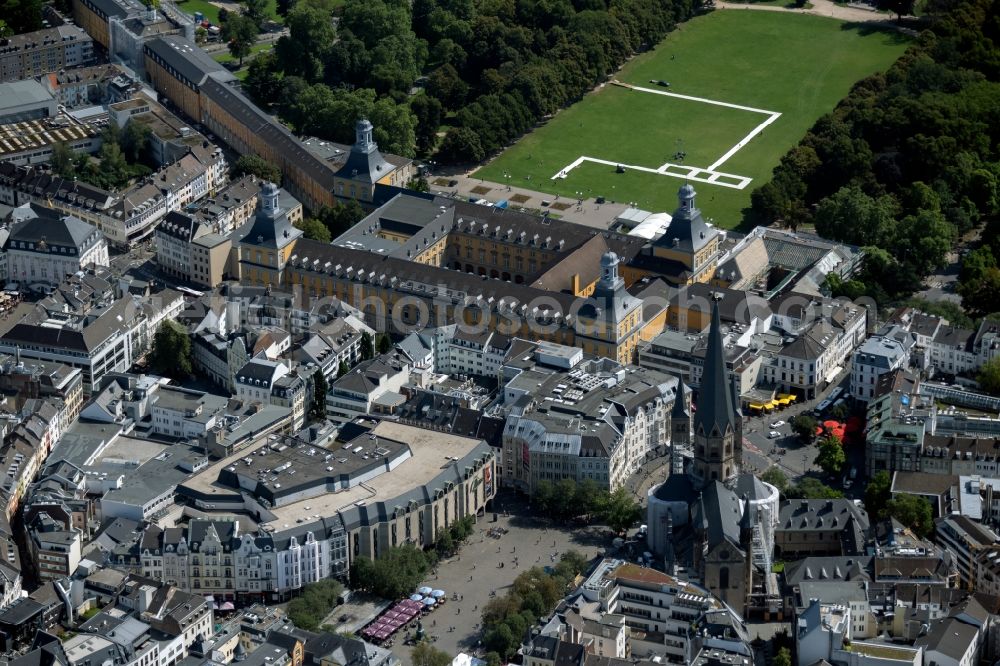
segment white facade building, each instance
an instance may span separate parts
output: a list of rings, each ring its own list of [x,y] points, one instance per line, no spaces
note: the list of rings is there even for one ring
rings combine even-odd
[[[871,337],[855,350],[852,359],[851,394],[857,401],[866,402],[874,396],[878,377],[897,368],[906,368],[909,362],[910,352],[913,345],[912,336],[904,331],[905,338],[901,340],[899,335],[880,334]]]
[[[6,242],[7,268],[7,278],[28,285],[40,283],[53,286],[88,266],[109,266],[108,245],[100,231],[96,228],[71,215],[63,215],[56,211],[33,204],[26,204],[15,210],[12,216],[14,223]]]

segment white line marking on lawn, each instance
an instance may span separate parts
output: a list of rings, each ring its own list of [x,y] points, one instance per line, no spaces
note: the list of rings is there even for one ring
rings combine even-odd
[[[699,102],[745,111],[759,113],[769,115],[781,115],[779,113],[772,111],[715,100],[660,90],[614,81],[613,83],[621,87],[629,88],[634,90]]]
[[[769,125],[775,122],[782,114],[777,112],[715,100],[632,85],[615,80],[611,84],[628,89],[749,112],[764,114],[768,117],[712,164],[705,168],[671,163],[667,162],[657,168],[653,168],[585,156],[581,156],[552,176],[551,179],[566,179],[570,172],[585,162],[590,162],[679,178],[741,190],[747,187],[752,180],[751,178],[718,171],[716,170]],[[736,182],[719,181],[721,178],[731,179]]]

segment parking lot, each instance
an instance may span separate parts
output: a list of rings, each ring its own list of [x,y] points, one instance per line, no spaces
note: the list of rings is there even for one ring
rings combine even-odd
[[[572,526],[551,524],[547,521],[527,516],[529,509],[523,500],[505,495],[497,503],[502,512],[505,508],[511,515],[500,514],[495,523],[491,513],[477,522],[476,531],[457,556],[439,563],[437,569],[422,585],[446,590],[449,601],[425,619],[424,629],[432,637],[434,646],[452,655],[462,652],[472,653],[477,649],[481,636],[479,625],[483,608],[491,598],[491,592],[501,597],[520,573],[534,566],[549,566],[568,550],[575,550],[590,559],[610,547],[613,536],[608,529],[597,526]],[[407,666],[411,664],[411,648],[403,645],[405,635],[399,635],[392,649]],[[502,527],[508,531],[498,539],[486,534],[493,527]]]

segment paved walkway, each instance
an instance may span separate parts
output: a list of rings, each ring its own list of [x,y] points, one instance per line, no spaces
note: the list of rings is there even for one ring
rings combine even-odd
[[[872,10],[854,6],[838,4],[830,0],[807,0],[813,6],[809,8],[799,8],[751,3],[731,2],[724,0],[715,0],[715,6],[719,9],[744,9],[762,11],[790,12],[823,16],[854,22],[863,22],[884,21],[888,19],[888,15]]]
[[[481,629],[479,625],[484,607],[492,598],[490,593],[503,596],[517,576],[533,566],[551,566],[562,553],[572,549],[591,559],[612,545],[613,536],[607,528],[594,525],[584,527],[549,523],[528,515],[525,501],[504,492],[503,499],[497,502],[500,511],[506,508],[512,513],[507,517],[501,512],[497,522],[493,522],[491,513],[479,518],[474,535],[463,545],[459,556],[442,561],[423,585],[445,590],[449,596],[446,604],[426,617],[422,624],[434,641],[434,646],[453,656],[462,651],[472,653],[480,649]],[[405,666],[412,666],[412,648],[404,645],[405,636],[402,632],[396,639],[392,649]],[[494,527],[502,527],[509,531],[498,539],[489,537],[487,531]]]

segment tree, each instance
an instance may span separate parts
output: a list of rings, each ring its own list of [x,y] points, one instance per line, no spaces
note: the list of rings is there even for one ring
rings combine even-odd
[[[806,414],[801,414],[790,419],[790,426],[792,430],[804,443],[808,444],[812,442],[816,435],[816,428],[819,426],[817,420],[811,416]]]
[[[761,480],[777,488],[779,492],[784,493],[788,485],[788,480],[786,476],[777,465],[773,465],[760,476]]]
[[[986,392],[995,395],[1000,394],[1000,357],[994,357],[985,362],[981,367],[977,377],[981,389]]]
[[[482,161],[485,157],[486,153],[479,136],[476,132],[465,127],[453,127],[447,132],[438,149],[437,158],[442,161],[452,164],[473,163]]]
[[[52,144],[52,154],[50,161],[53,171],[58,175],[64,178],[73,178],[76,169],[75,158],[75,152],[64,142],[60,141]]]
[[[19,34],[38,30],[43,27],[42,18],[42,0],[3,0],[0,4],[0,13],[9,31],[13,34]]]
[[[331,234],[329,228],[320,221],[314,218],[304,218],[295,224],[296,228],[301,229],[304,233],[305,238],[327,243],[331,242]]]
[[[451,656],[447,653],[434,647],[430,643],[422,642],[417,645],[411,652],[411,663],[415,666],[448,666],[452,660]]]
[[[577,483],[573,494],[574,510],[573,515],[586,515],[602,511],[607,503],[608,492],[602,488],[594,479],[585,479]]]
[[[232,170],[232,176],[235,178],[249,174],[254,175],[263,180],[275,183],[276,185],[280,185],[281,179],[281,173],[279,168],[273,164],[256,155],[248,154],[239,157],[235,163]]]
[[[565,519],[580,515],[579,506],[576,490],[577,486],[576,482],[567,478],[558,481],[555,485],[553,513],[560,518]]]
[[[281,96],[283,82],[278,65],[277,57],[273,51],[258,53],[250,62],[247,69],[247,74],[242,87],[256,103],[266,109],[277,102]]]
[[[393,349],[393,343],[388,333],[382,333],[377,340],[377,352],[380,354],[385,354],[389,352]]]
[[[448,110],[457,110],[465,101],[468,91],[468,86],[462,79],[454,67],[450,64],[444,64],[433,71],[429,74],[426,85],[427,93],[440,101],[444,108]]]
[[[838,437],[832,435],[823,439],[819,444],[818,449],[818,453],[815,459],[815,463],[829,475],[834,475],[840,472],[846,461],[846,457],[842,443]]]
[[[918,536],[925,537],[929,535],[933,529],[933,513],[931,504],[926,498],[908,494],[899,494],[886,503],[886,513],[903,524],[911,528]]]
[[[259,32],[262,27],[264,22],[267,17],[267,0],[242,0],[243,12],[247,17],[251,19]]]
[[[555,488],[551,482],[543,479],[537,482],[531,494],[531,501],[538,513],[543,514],[547,514],[552,510],[555,497]]]
[[[609,495],[604,501],[600,511],[602,520],[617,534],[621,534],[641,519],[642,507],[630,494],[624,487],[620,487]]]
[[[417,152],[424,154],[431,154],[436,146],[438,139],[437,133],[442,121],[443,111],[441,102],[436,98],[428,94],[414,96],[410,101],[410,107],[416,120],[415,133]]]
[[[515,653],[520,643],[520,639],[516,638],[510,628],[507,624],[499,624],[499,625],[487,631],[483,641],[487,650],[498,653],[502,659],[507,660]]]
[[[196,43],[200,44],[204,44],[207,40],[208,32],[204,27],[198,26],[195,31],[195,39]]]
[[[351,565],[350,578],[352,588],[370,592],[387,599],[400,598],[411,593],[425,577],[430,567],[430,562],[426,554],[414,545],[408,544],[401,546],[393,547],[382,553],[378,559],[373,561],[363,556],[354,558]]]
[[[368,360],[374,358],[374,349],[372,337],[367,331],[363,331],[361,336],[360,345],[360,353],[362,361]]]
[[[326,225],[334,238],[338,237],[356,224],[365,217],[366,213],[359,203],[353,199],[343,203],[338,203],[331,207],[323,206],[317,214],[317,218]]]
[[[441,557],[449,557],[454,554],[456,547],[455,540],[450,530],[446,529],[441,529],[434,543],[434,547],[437,553]]]
[[[890,242],[899,206],[892,196],[884,196],[876,199],[868,195],[858,186],[843,187],[831,196],[823,200],[816,211],[815,218],[816,229],[822,236],[859,245],[872,245],[885,246]]]
[[[974,312],[988,312],[994,309],[998,293],[994,285],[996,281],[995,272],[997,265],[995,255],[990,245],[985,245],[967,253],[962,260],[958,280],[957,292],[962,296],[962,301],[965,308]]]
[[[888,503],[891,498],[891,477],[887,471],[881,470],[871,477],[865,491],[864,500],[865,506],[869,514],[876,519],[880,520],[886,516],[887,507]]]
[[[342,585],[334,579],[323,579],[303,587],[302,593],[288,604],[287,613],[289,618],[296,627],[309,631],[314,631],[319,628],[320,623],[333,609],[337,604],[343,589]]]
[[[418,176],[409,181],[406,186],[407,188],[416,192],[429,192],[430,190],[429,184],[426,178],[422,176]]]
[[[230,53],[234,58],[238,58],[240,67],[242,67],[244,58],[250,54],[259,32],[257,24],[248,16],[236,14],[230,14],[222,29],[222,37],[228,41],[228,48]]]
[[[5,20],[0,19],[0,38],[6,38],[12,35],[14,33]]]
[[[773,662],[773,666],[792,666],[791,653],[787,647],[781,647],[775,655]]]
[[[128,122],[123,129],[121,135],[121,148],[126,160],[133,164],[139,162],[142,157],[148,148],[152,131],[149,125],[139,122],[133,121]]]
[[[488,666],[503,666],[503,661],[498,653],[494,651],[490,651],[485,654],[483,658],[487,665]]]
[[[337,378],[343,377],[345,375],[350,371],[350,369],[346,362],[342,360],[338,365]]]
[[[326,378],[319,369],[314,374],[314,390],[311,411],[312,418],[318,420],[323,420],[326,416],[326,397],[329,387]]]
[[[797,483],[789,486],[785,494],[786,499],[837,499],[843,497],[843,493],[827,486],[818,480],[812,477],[804,477]]]
[[[149,366],[157,373],[178,380],[187,379],[192,373],[191,346],[190,339],[187,332],[182,325],[171,319],[165,319],[161,324],[154,337],[149,354]]]
[[[842,421],[850,415],[850,408],[847,403],[840,403],[830,408],[830,416],[834,419]]]

